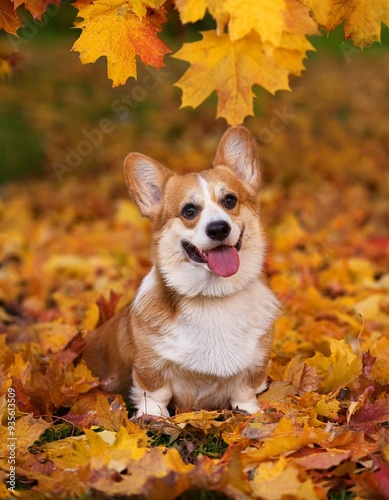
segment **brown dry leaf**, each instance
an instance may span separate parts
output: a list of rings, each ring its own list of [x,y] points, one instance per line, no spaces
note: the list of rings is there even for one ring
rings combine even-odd
[[[386,500],[389,498],[389,466],[383,463],[379,463],[379,469],[375,471],[365,471],[355,477],[356,485],[353,489],[353,493],[357,493],[358,497],[369,499]]]
[[[112,431],[118,431],[121,426],[126,427],[128,420],[126,408],[121,396],[115,396],[99,391],[94,391],[82,395],[76,400],[64,418],[68,421],[79,427],[87,428],[95,426]]]

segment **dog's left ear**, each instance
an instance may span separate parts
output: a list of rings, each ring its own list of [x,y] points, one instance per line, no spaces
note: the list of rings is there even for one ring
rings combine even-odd
[[[232,127],[225,132],[219,144],[214,161],[214,166],[225,165],[232,169],[235,173],[244,183],[249,185],[253,190],[258,191],[260,184],[260,170],[255,140],[249,131],[244,127],[243,126]]]

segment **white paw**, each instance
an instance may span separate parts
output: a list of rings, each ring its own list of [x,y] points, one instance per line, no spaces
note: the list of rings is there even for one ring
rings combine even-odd
[[[136,418],[141,417],[144,415],[150,415],[158,417],[168,417],[170,416],[167,408],[163,406],[161,406],[156,403],[152,403],[147,405],[147,408],[142,408],[137,410],[136,414]]]
[[[255,398],[255,401],[253,400],[248,401],[244,402],[240,402],[234,401],[236,402],[231,402],[231,406],[233,410],[237,409],[246,411],[247,412],[251,414],[256,413],[260,410],[260,406]]]

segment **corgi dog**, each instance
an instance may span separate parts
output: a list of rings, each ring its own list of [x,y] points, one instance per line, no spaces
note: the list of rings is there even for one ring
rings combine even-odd
[[[153,238],[151,271],[144,279],[132,304],[85,337],[84,356],[87,364],[98,377],[107,380],[106,389],[129,396],[137,410],[137,415],[169,416],[168,408],[217,409],[232,408],[254,413],[260,410],[256,395],[267,388],[267,369],[273,337],[273,323],[278,313],[278,301],[266,284],[262,272],[266,245],[259,215],[258,192],[260,184],[260,172],[255,141],[247,129],[233,126],[223,136],[218,147],[213,168],[197,173],[178,175],[143,154],[131,152],[124,161],[124,172],[129,192],[143,216],[150,218]]]

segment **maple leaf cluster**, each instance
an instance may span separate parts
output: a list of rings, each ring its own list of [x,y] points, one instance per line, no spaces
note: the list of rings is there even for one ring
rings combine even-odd
[[[201,41],[186,43],[173,56],[188,62],[190,66],[176,84],[182,91],[182,106],[198,107],[215,89],[218,96],[217,117],[223,117],[232,125],[242,123],[247,115],[253,115],[253,86],[258,85],[272,93],[290,88],[289,80],[291,75],[301,75],[307,51],[314,49],[307,36],[318,34],[321,27],[329,31],[344,22],[344,39],[351,39],[357,47],[363,48],[380,39],[381,23],[389,24],[389,3],[385,0],[277,0],[176,0],[172,3],[179,13],[182,24],[193,23],[202,20],[208,11],[215,21],[216,29],[201,32]],[[77,0],[73,5],[78,11],[78,19],[74,25],[83,31],[72,48],[79,52],[83,64],[94,62],[101,56],[107,56],[108,78],[112,79],[114,87],[125,84],[128,78],[137,76],[136,55],[146,65],[161,68],[164,64],[164,56],[171,51],[159,35],[167,21],[167,2],[160,0]],[[22,23],[17,10],[22,4],[35,18],[40,19],[49,3],[59,4],[59,0],[3,0],[0,4],[0,28],[15,36]],[[9,72],[4,63],[3,72]]]

